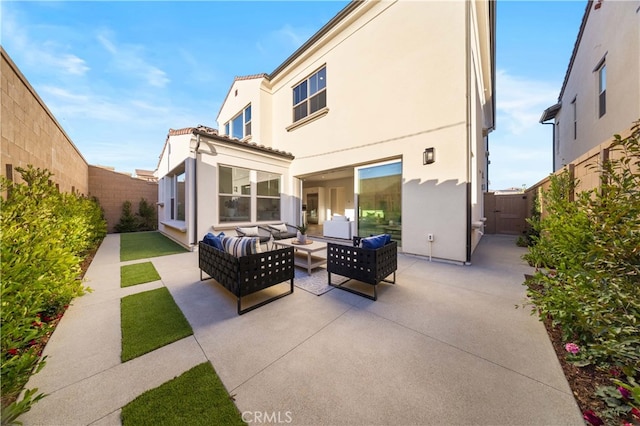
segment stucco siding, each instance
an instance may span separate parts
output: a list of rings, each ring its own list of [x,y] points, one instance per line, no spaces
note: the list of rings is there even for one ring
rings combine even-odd
[[[593,2],[561,99],[562,107],[555,118],[560,122],[558,132],[560,147],[554,165],[556,170],[569,163],[614,134],[629,128],[634,121],[640,117],[640,40],[640,1],[618,1],[614,2],[601,2],[598,10]],[[603,59],[606,64],[606,114],[599,118],[598,101],[598,73],[596,69]],[[577,133],[574,138],[574,115],[572,103],[576,99],[577,125]]]

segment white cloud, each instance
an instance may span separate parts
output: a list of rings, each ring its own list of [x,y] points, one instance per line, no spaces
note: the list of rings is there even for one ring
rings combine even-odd
[[[159,88],[164,88],[169,84],[170,80],[165,72],[157,67],[146,62],[143,58],[145,50],[142,46],[131,44],[125,44],[119,45],[111,39],[115,36],[108,30],[103,30],[96,36],[99,42],[112,57],[112,62],[115,68],[123,73],[128,77],[138,77],[145,81],[151,86]]]
[[[489,167],[490,190],[496,190],[512,187],[531,186],[548,176],[552,168],[552,137],[550,127],[538,123],[543,111],[556,102],[560,88],[550,82],[529,79],[510,74],[503,70],[498,70],[496,78],[497,114],[496,129],[489,137],[491,163]]]
[[[312,32],[309,28],[298,28],[294,27],[289,24],[286,24],[278,29],[271,32],[256,43],[256,47],[259,52],[266,56],[272,55],[289,54],[299,47],[311,36]]]
[[[539,119],[545,109],[554,104],[559,92],[560,88],[546,82],[531,80],[511,75],[503,70],[498,70],[496,77],[496,83],[498,124],[505,123],[511,133],[519,135],[539,125]]]

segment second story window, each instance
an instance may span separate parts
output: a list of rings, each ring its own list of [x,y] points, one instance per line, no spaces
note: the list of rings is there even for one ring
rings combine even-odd
[[[225,124],[225,131],[226,135],[231,137],[236,138],[241,140],[251,135],[251,105],[248,105],[237,115],[231,120]]]
[[[293,121],[295,122],[321,109],[326,107],[326,67],[323,67],[293,88]]]
[[[606,64],[603,59],[597,70],[598,76],[598,106],[599,118],[606,114]]]

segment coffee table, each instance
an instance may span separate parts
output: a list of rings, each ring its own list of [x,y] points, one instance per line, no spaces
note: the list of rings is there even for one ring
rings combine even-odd
[[[327,258],[312,254],[324,251],[326,256],[326,244],[324,243],[307,239],[307,244],[301,244],[297,242],[297,239],[293,238],[273,241],[274,246],[289,247],[294,247],[294,265],[306,268],[309,275],[311,275],[311,270],[327,263]]]

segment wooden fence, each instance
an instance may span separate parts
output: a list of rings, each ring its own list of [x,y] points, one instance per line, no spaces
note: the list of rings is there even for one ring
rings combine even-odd
[[[610,150],[611,146],[614,141],[613,137],[590,150],[562,169],[558,170],[553,174],[558,175],[567,170],[576,181],[575,192],[570,196],[574,196],[581,192],[591,190],[600,186],[601,178],[603,170],[602,165],[604,161],[619,159],[623,156],[620,150]],[[537,197],[540,201],[541,216],[546,214],[542,200],[543,191],[548,191],[550,186],[550,177],[547,177],[525,191],[527,205],[526,210],[529,218],[533,209],[533,204]],[[631,128],[619,134],[623,139],[629,137],[632,132]]]

